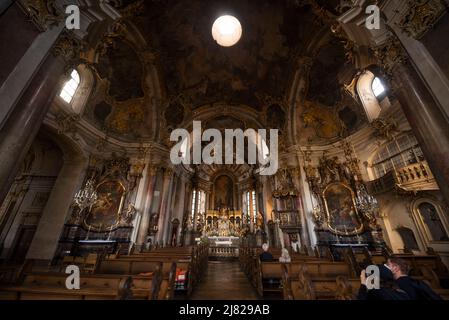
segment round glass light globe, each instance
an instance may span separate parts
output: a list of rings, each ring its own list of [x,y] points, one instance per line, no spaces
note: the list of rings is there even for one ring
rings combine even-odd
[[[240,23],[238,19],[232,16],[228,15],[224,15],[216,19],[212,27],[212,35],[214,40],[221,46],[225,47],[229,47],[235,45],[240,39],[242,35],[242,28]]]

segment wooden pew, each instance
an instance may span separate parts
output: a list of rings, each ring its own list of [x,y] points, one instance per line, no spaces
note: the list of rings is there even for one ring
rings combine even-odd
[[[132,297],[131,287],[132,285],[132,279],[128,276],[104,275],[81,275],[80,282],[80,290],[70,290],[66,288],[66,280],[68,275],[64,273],[32,273],[24,275],[24,279],[22,285],[16,285],[0,286],[0,300],[99,300],[97,299],[107,300],[128,299]]]
[[[132,287],[131,287],[133,298],[140,299],[149,299],[168,300],[173,298],[176,273],[176,262],[142,261],[115,259],[113,260],[105,260],[101,261],[96,271],[97,274],[107,274],[126,275],[132,277]]]
[[[321,261],[307,261],[299,263],[293,263],[283,266],[283,293],[284,299],[295,300],[317,300],[342,299],[338,293],[338,279],[343,276],[347,279],[351,279],[351,284],[353,281],[352,279],[358,280],[354,276],[352,270],[348,264],[343,262]],[[345,287],[345,294],[348,294],[349,289]]]

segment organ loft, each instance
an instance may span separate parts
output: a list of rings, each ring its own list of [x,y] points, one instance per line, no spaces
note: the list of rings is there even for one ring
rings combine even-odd
[[[354,300],[371,297],[363,282],[367,266],[384,266],[398,286],[400,274],[421,281],[443,299],[449,298],[449,126],[448,1],[332,0],[217,0],[163,1],[117,0],[112,1],[7,0],[0,3],[0,300],[57,299],[201,300],[216,299]],[[67,269],[80,272],[83,288],[66,290]],[[407,292],[407,299],[417,299],[420,295]]]

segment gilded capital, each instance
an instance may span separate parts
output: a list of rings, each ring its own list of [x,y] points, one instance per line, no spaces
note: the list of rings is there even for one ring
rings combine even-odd
[[[158,167],[154,165],[150,165],[148,168],[148,173],[150,177],[152,177],[156,176],[158,169]]]

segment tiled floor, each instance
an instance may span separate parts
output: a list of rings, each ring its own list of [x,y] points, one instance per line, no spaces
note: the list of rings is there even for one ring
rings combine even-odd
[[[222,261],[209,261],[207,272],[202,278],[201,282],[196,287],[191,297],[192,300],[256,300],[258,297],[256,292],[245,275],[240,269],[238,262]]]

